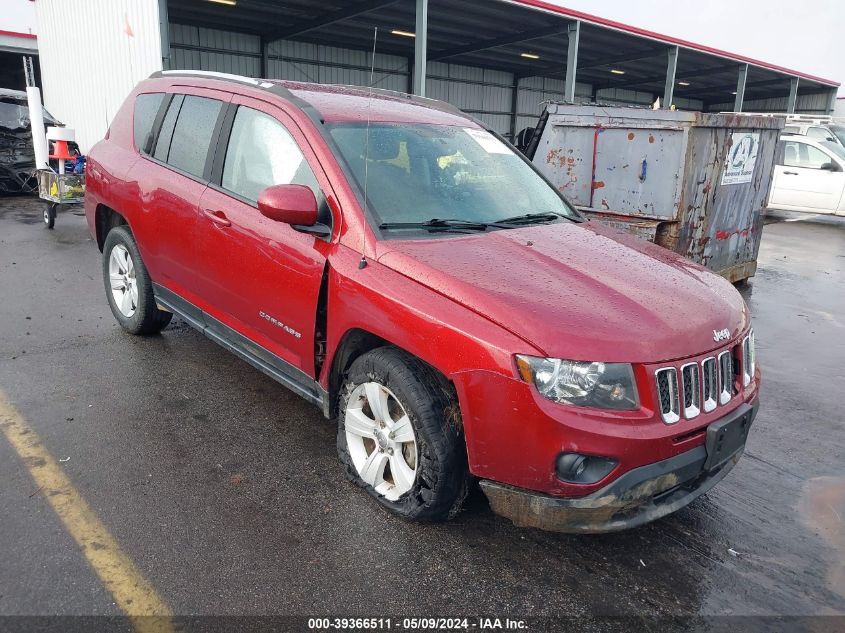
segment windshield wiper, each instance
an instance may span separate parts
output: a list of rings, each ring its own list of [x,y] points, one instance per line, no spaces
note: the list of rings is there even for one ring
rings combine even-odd
[[[491,226],[496,225],[482,222],[478,222],[449,219],[441,219],[435,218],[422,222],[389,222],[380,224],[378,228],[382,230],[401,229],[423,229],[431,231],[461,230],[470,231],[485,231]]]
[[[534,224],[557,220],[562,218],[571,219],[556,213],[549,212],[547,213],[531,213],[498,220],[494,225],[504,225],[508,226]]]

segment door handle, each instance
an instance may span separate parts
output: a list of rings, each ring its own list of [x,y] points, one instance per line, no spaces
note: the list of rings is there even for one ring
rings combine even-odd
[[[208,218],[215,224],[220,227],[227,227],[231,226],[231,222],[226,216],[224,212],[219,210],[204,209],[203,211],[204,215]]]
[[[786,171],[784,171],[783,174],[786,175],[799,175],[798,172]]]

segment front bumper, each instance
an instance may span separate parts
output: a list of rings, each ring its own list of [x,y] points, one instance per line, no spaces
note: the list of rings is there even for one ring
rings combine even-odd
[[[635,527],[665,516],[685,506],[708,491],[726,476],[739,460],[744,450],[744,445],[714,468],[707,470],[708,450],[706,446],[700,446],[665,460],[630,470],[603,488],[587,496],[578,498],[562,498],[545,495],[487,480],[481,480],[481,487],[491,504],[493,511],[512,520],[517,526],[569,533],[598,533],[618,531]],[[725,422],[747,416],[749,426],[756,415],[759,406],[757,401],[751,405],[745,403],[720,421]]]

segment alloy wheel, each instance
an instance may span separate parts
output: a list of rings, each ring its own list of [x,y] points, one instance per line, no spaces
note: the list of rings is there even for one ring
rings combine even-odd
[[[376,382],[369,382],[358,385],[350,394],[344,417],[346,439],[351,459],[361,479],[374,488],[376,492],[394,502],[413,488],[417,476],[418,456],[416,438],[412,424],[402,404],[388,388]]]
[[[128,249],[122,244],[116,244],[110,253],[109,264],[110,285],[113,299],[121,314],[127,318],[132,317],[137,309],[139,297],[134,263]]]

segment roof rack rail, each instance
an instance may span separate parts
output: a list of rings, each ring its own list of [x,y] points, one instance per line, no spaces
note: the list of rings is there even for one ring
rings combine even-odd
[[[265,81],[245,76],[227,73],[213,71],[195,70],[165,70],[152,73],[149,78],[176,77],[182,76],[191,77],[203,77],[250,84],[262,88],[269,88],[275,85],[273,82]]]

